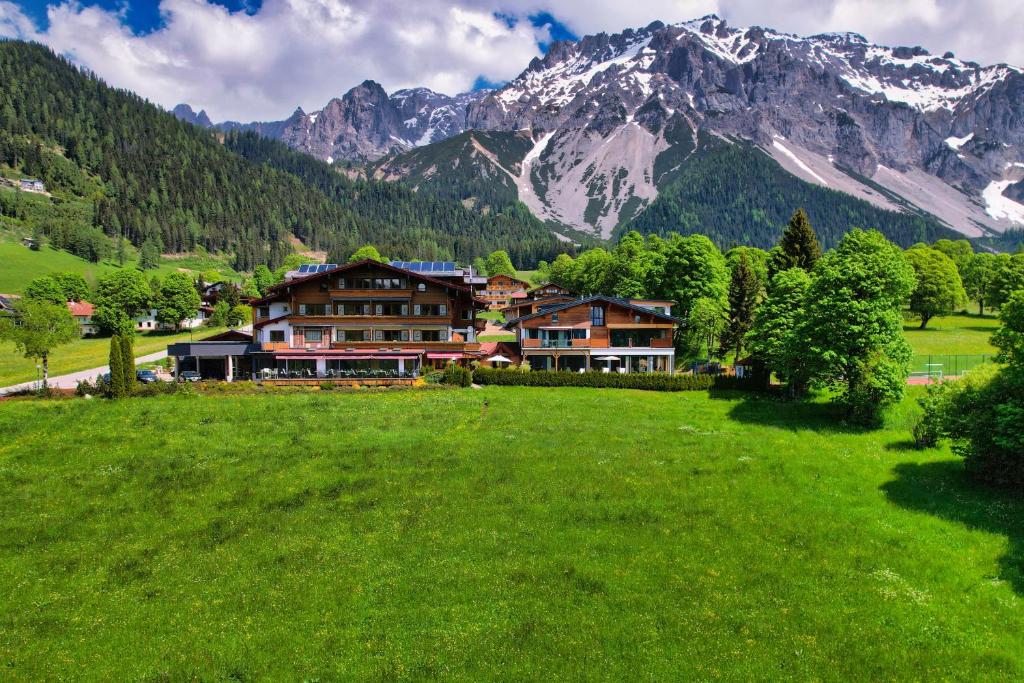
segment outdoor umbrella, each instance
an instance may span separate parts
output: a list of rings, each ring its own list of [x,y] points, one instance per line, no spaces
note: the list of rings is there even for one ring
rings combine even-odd
[[[495,355],[487,359],[488,361],[493,363],[496,362],[505,362],[510,363],[511,361],[510,359],[504,356],[499,354],[500,355]]]

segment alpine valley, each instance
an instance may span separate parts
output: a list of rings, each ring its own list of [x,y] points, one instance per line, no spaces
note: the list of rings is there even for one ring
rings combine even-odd
[[[312,114],[298,110],[284,122],[214,124],[222,130],[252,130],[368,178],[405,182],[418,190],[486,212],[522,202],[562,240],[609,239],[630,228],[645,232],[705,232],[721,243],[772,244],[795,206],[805,206],[825,243],[832,244],[850,226],[878,227],[902,245],[960,234],[997,243],[1024,220],[1024,71],[1008,64],[985,66],[913,47],[881,47],[852,32],[800,37],[762,28],[734,28],[714,15],[680,24],[653,23],[644,28],[555,43],[516,78],[499,89],[446,96],[422,88],[388,93],[368,80]],[[195,124],[211,126],[205,113],[181,104],[174,114]]]

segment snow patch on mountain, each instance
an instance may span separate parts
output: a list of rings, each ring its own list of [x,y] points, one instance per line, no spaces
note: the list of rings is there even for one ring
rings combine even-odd
[[[773,140],[773,147],[781,152],[793,162],[802,171],[812,180],[819,184],[827,187],[829,183],[814,171],[792,151],[782,144],[783,137],[775,136]]]
[[[986,212],[995,219],[1007,220],[1017,225],[1024,225],[1024,205],[1004,196],[1003,193],[1015,180],[1002,180],[991,182],[985,189],[982,194],[986,207]]]

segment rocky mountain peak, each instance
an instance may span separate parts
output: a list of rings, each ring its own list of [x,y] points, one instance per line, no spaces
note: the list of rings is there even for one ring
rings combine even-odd
[[[182,103],[177,105],[173,108],[171,113],[180,120],[202,127],[208,128],[213,125],[204,109],[197,114],[190,105]]]

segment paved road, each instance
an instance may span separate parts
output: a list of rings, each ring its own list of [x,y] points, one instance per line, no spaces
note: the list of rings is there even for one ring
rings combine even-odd
[[[75,388],[78,382],[84,380],[94,381],[97,376],[107,373],[109,369],[108,365],[59,376],[51,376],[48,380],[49,386],[57,388]],[[168,353],[164,350],[136,358],[134,364],[138,365],[152,362],[165,358]],[[14,385],[0,388],[0,395],[33,388],[38,384],[34,381]]]
[[[97,376],[109,372],[109,366],[101,366],[90,369],[58,376],[51,376],[48,380],[49,385],[56,388],[75,388],[80,380],[94,381]],[[166,349],[136,358],[134,363],[138,365],[153,362],[165,358],[167,354]],[[38,384],[34,381],[4,387],[0,387],[0,396],[5,394],[33,388]],[[247,333],[251,332],[251,325],[247,325],[238,329]]]

